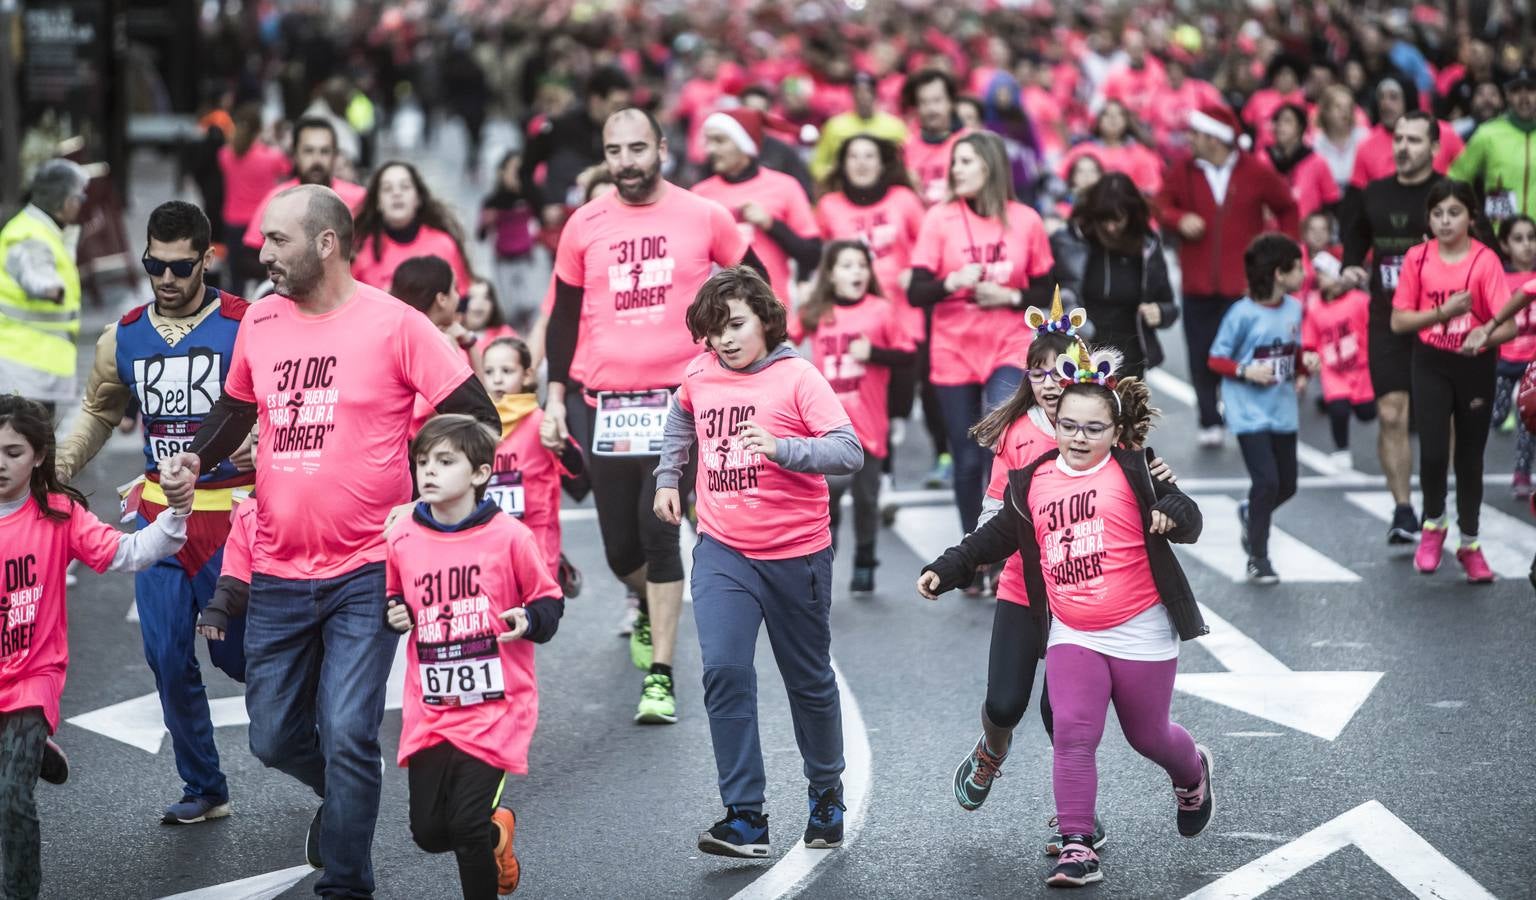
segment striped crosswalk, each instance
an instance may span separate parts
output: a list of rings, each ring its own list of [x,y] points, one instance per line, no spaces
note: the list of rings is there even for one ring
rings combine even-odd
[[[1489,565],[1499,577],[1521,579],[1526,577],[1536,556],[1536,529],[1528,523],[1497,509],[1484,505],[1480,513],[1481,519],[1479,541]],[[1391,495],[1385,491],[1346,492],[1346,500],[1360,510],[1384,522],[1390,521],[1394,505]],[[1452,511],[1450,518],[1454,521],[1455,499],[1454,494],[1447,500],[1447,509]],[[1415,493],[1412,499],[1415,509],[1422,509],[1421,498]],[[1457,544],[1447,541],[1447,557]]]

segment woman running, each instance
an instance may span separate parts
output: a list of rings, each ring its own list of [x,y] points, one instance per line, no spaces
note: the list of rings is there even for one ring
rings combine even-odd
[[[369,181],[365,198],[355,220],[352,273],[358,281],[388,291],[396,268],[405,260],[417,256],[434,255],[446,260],[454,271],[456,288],[462,294],[468,291],[471,275],[463,245],[462,227],[443,203],[433,196],[415,167],[405,162],[395,161],[384,164]]]

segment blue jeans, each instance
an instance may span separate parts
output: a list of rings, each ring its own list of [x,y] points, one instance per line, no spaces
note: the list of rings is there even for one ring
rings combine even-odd
[[[207,698],[196,653],[196,619],[211,599],[222,567],[222,547],[191,577],[176,557],[168,557],[135,574],[135,592],[145,658],[155,678],[165,725],[170,735],[178,773],[183,781],[183,794],[223,804],[229,797],[226,779],[221,770]],[[233,679],[243,682],[245,665],[243,650],[244,617],[231,617],[225,641],[207,641],[211,662]],[[137,524],[140,529],[148,527],[148,520],[140,516]]]
[[[320,580],[287,580],[259,574],[253,575],[245,638],[250,748],[258,759],[308,785],[324,802],[319,841],[324,873],[316,886],[317,895],[360,898],[374,895],[371,848],[379,806],[382,775],[379,736],[388,675],[400,637],[385,625],[385,564],[372,562],[344,575]]]
[[[986,487],[990,477],[992,454],[969,437],[968,432],[985,414],[1007,400],[1018,389],[1023,377],[1022,369],[1012,366],[1003,366],[992,372],[985,383],[950,386],[935,385],[935,389],[942,411],[947,439],[953,461],[952,487],[964,534],[975,530],[981,511]]]

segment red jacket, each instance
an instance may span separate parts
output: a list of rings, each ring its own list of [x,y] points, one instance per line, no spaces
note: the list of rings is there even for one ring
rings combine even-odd
[[[1238,156],[1228,186],[1224,203],[1217,206],[1203,169],[1192,158],[1170,166],[1158,203],[1158,218],[1169,233],[1177,236],[1179,219],[1191,212],[1205,220],[1204,236],[1194,241],[1181,239],[1179,254],[1183,274],[1183,295],[1217,295],[1235,299],[1247,293],[1243,256],[1248,244],[1264,230],[1266,210],[1277,220],[1279,230],[1294,238],[1299,234],[1297,205],[1285,180],[1261,161],[1247,153],[1235,150]]]

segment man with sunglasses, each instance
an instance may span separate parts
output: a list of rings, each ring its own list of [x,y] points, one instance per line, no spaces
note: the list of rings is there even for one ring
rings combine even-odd
[[[142,529],[167,504],[160,466],[187,448],[222,392],[238,330],[248,305],[245,300],[204,285],[204,272],[213,259],[210,222],[196,205],[171,200],[150,214],[143,264],[154,288],[154,301],[137,307],[102,331],[74,431],[58,445],[57,470],[64,481],[76,475],[103,446],[135,400],[143,419],[145,474],[124,496],[124,509]],[[234,494],[254,482],[248,441],[242,450],[203,471],[198,479],[186,547],[135,576],[136,598],[146,659],[154,672],[166,727],[170,733],[183,794],[161,814],[164,824],[191,824],[230,814],[229,793],[215,744],[208,702],[195,652],[196,618],[211,599],[220,572]],[[232,619],[224,640],[208,642],[210,660],[233,679],[244,681],[243,618]]]

